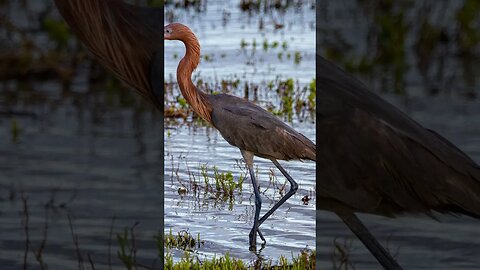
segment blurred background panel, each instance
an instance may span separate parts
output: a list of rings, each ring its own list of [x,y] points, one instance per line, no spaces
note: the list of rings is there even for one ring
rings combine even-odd
[[[254,206],[250,184],[246,180],[243,192],[235,190],[235,198],[228,199],[209,192],[193,194],[191,178],[238,182],[242,175],[239,150],[228,145],[219,135],[193,114],[178,91],[175,78],[176,66],[184,50],[178,43],[167,45],[165,83],[165,126],[160,125],[160,113],[106,71],[77,40],[49,0],[22,1],[0,0],[0,251],[2,269],[36,268],[45,269],[86,269],[127,268],[135,264],[162,270],[158,257],[163,242],[159,239],[162,197],[157,191],[165,184],[167,233],[187,232],[202,244],[199,248],[182,245],[171,247],[173,259],[178,261],[186,249],[193,249],[200,259],[227,252],[248,262],[278,261],[280,254],[288,257],[314,245],[315,165],[311,163],[290,163],[285,168],[299,181],[300,191],[271,218],[281,224],[264,224],[264,232],[271,236],[271,246],[258,256],[248,251],[248,234]],[[180,21],[190,26],[198,35],[203,48],[202,61],[193,82],[209,93],[228,93],[247,98],[274,113],[312,139],[315,139],[315,1],[253,1],[241,0],[221,1],[166,0],[166,22]],[[261,187],[266,197],[264,207],[272,206],[285,189],[285,180],[272,172],[273,164],[259,163]],[[162,6],[163,0],[126,1],[147,6]],[[165,153],[162,147],[162,131],[165,135]],[[158,166],[165,158],[165,169]],[[166,182],[161,182],[163,172]]]
[[[108,73],[78,41],[58,13],[52,1],[7,1],[0,1],[0,229],[0,263],[3,269],[21,269],[26,264],[32,269],[79,269],[80,265],[90,270],[93,264],[97,268],[118,267],[130,263],[129,254],[132,246],[130,228],[134,227],[137,263],[159,267],[156,237],[160,231],[160,207],[163,202],[159,193],[163,169],[158,165],[163,158],[161,144],[163,128],[160,124],[160,114],[134,92]],[[159,5],[158,1],[129,1],[143,5]],[[117,255],[123,243],[125,254]],[[128,228],[128,234],[124,237],[124,228]]]
[[[451,141],[480,164],[480,15],[480,2],[475,0],[426,1],[354,0],[318,0],[317,5],[317,44],[318,52],[364,82],[370,89],[398,107],[426,127],[435,130]],[[477,269],[480,261],[476,250],[480,249],[479,221],[466,217],[439,216],[440,223],[427,217],[407,217],[392,219],[362,215],[362,220],[372,229],[372,233],[395,255],[401,265],[407,269]],[[348,269],[376,269],[380,266],[364,247],[334,215],[324,212],[317,218],[317,229],[320,236],[317,240],[318,253],[323,269],[329,269],[332,259],[338,267],[348,265]]]

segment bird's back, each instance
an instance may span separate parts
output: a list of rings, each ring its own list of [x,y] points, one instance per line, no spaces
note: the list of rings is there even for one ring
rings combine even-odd
[[[319,102],[317,118],[320,158],[323,162],[318,163],[317,187],[320,191],[319,207],[321,208],[322,197],[329,208],[344,207],[357,211],[391,216],[406,212],[428,213],[431,209],[441,212],[451,212],[462,213],[474,216],[480,216],[480,167],[470,158],[446,139],[434,132],[425,128],[397,109],[368,90],[362,83],[321,57],[317,57],[319,90],[318,97]]]
[[[212,123],[220,132],[227,142],[243,150],[251,152],[260,157],[271,159],[289,160],[296,159],[316,160],[315,144],[303,135],[292,128],[267,111],[256,105],[244,99],[224,94],[209,95],[209,101],[212,107]]]
[[[110,70],[125,83],[138,91],[140,95],[150,101],[158,102],[156,95],[150,85],[149,71],[150,61],[153,53],[163,46],[162,33],[163,28],[162,21],[162,10],[158,8],[144,8],[127,4],[120,0],[55,0],[55,4],[63,17],[78,38],[97,58],[102,65]]]

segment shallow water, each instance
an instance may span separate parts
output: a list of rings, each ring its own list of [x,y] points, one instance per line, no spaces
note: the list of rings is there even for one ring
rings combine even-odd
[[[178,195],[178,189],[191,178],[189,171],[198,179],[202,178],[199,168],[204,164],[211,168],[215,166],[222,172],[232,171],[236,182],[240,174],[244,176],[246,172],[244,166],[236,166],[241,159],[240,151],[226,142],[216,130],[206,127],[168,126],[165,132],[165,233],[187,229],[194,237],[200,232],[200,237],[206,244],[197,251],[200,257],[229,253],[246,261],[276,259],[282,254],[288,258],[306,248],[314,248],[315,242],[315,175],[315,166],[313,162],[280,162],[299,184],[299,190],[262,225],[261,229],[267,241],[266,247],[258,254],[248,251],[248,235],[253,224],[254,206],[253,191],[250,178],[245,179],[242,193],[235,192],[235,200],[230,207],[229,202],[219,202],[207,195],[200,194],[197,198],[191,191],[184,196]],[[303,87],[309,84],[315,76],[314,58],[315,50],[315,10],[306,5],[298,9],[290,8],[285,13],[274,11],[270,13],[252,14],[242,13],[238,6],[238,1],[209,1],[204,12],[196,13],[174,10],[176,21],[190,26],[200,40],[202,55],[211,55],[213,62],[203,60],[194,75],[211,81],[236,78],[248,82],[262,85],[258,92],[260,106],[270,102],[278,104],[279,98],[275,91],[267,91],[266,82],[271,80],[293,78]],[[287,181],[270,161],[256,157],[255,164],[258,168],[260,190],[268,189],[263,195],[262,214],[281,198],[277,190],[269,186],[269,171],[274,170],[280,185]],[[174,77],[179,59],[183,56],[184,48],[180,42],[165,42],[165,78]],[[299,122],[297,117],[291,125],[310,139],[315,141],[315,123],[311,120]],[[276,40],[279,44],[278,48],[263,49],[264,39],[271,43]],[[296,50],[301,54],[302,59],[299,64],[294,63],[293,55]],[[303,205],[301,198],[306,195],[313,197],[309,205]],[[283,29],[274,30],[274,22],[286,24]],[[251,44],[243,49],[239,46],[243,40]],[[183,251],[173,251],[174,258],[183,255]],[[260,18],[264,19],[264,30],[259,30]],[[243,97],[243,91],[237,90],[233,94]],[[281,45],[285,41],[289,45],[285,51]],[[284,54],[282,61],[278,57],[279,51]],[[252,48],[253,39],[257,42],[256,49]],[[291,59],[287,59],[287,53],[292,53]],[[172,179],[172,167],[176,173]],[[229,17],[223,25],[225,16]],[[172,12],[168,7],[166,13]]]

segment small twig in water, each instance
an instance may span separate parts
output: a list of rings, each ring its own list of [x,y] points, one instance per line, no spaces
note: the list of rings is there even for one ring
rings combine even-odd
[[[113,215],[112,220],[110,227],[109,235],[108,250],[108,258],[109,270],[111,270],[111,265],[112,267],[111,260],[111,249],[113,230],[114,224],[116,217],[114,216]]]
[[[78,242],[78,237],[75,235],[71,219],[70,215],[69,214],[67,215],[71,232],[72,237],[76,250],[76,251],[78,262],[79,269],[82,270],[84,269],[83,261],[80,250]]]
[[[29,215],[28,208],[27,199],[24,195],[23,190],[21,192],[21,197],[23,204],[24,228],[26,238],[25,241],[25,248],[23,264],[23,269],[26,270],[27,268],[27,263],[29,248],[30,244],[29,233]]]
[[[86,255],[88,256],[88,259],[92,268],[92,270],[95,270],[95,267],[92,259],[91,258],[90,254]]]

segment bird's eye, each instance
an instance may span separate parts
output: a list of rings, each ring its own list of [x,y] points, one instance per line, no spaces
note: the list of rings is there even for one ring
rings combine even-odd
[[[171,33],[171,30],[169,29],[166,30],[167,33]]]

